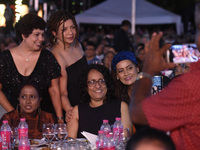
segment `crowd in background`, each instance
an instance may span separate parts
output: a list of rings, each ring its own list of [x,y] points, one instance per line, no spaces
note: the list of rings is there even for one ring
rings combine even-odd
[[[143,27],[136,26],[136,32],[133,36],[129,33],[131,24],[127,22],[122,23],[120,27],[96,25],[80,26],[79,29],[74,18],[70,13],[62,11],[58,11],[51,16],[47,26],[47,31],[43,28],[32,28],[30,33],[23,32],[22,26],[18,26],[20,28],[20,41],[14,30],[6,34],[3,26],[0,30],[0,48],[3,55],[1,68],[9,64],[5,60],[5,56],[9,57],[16,54],[11,64],[17,64],[22,73],[22,77],[20,82],[15,78],[18,83],[22,83],[29,78],[35,82],[45,82],[46,92],[50,94],[52,106],[57,112],[53,112],[57,117],[58,122],[68,122],[69,134],[72,138],[77,138],[77,133],[80,134],[79,128],[86,130],[87,124],[83,124],[85,116],[92,113],[84,110],[98,107],[107,111],[112,119],[116,117],[108,108],[115,105],[117,112],[121,115],[123,124],[132,131],[135,127],[129,118],[128,106],[131,100],[131,96],[137,76],[142,71],[145,54],[144,48],[146,43],[152,38],[152,33],[162,30],[157,27],[150,29]],[[178,36],[172,25],[167,28],[162,29],[163,35],[159,43],[160,48],[166,43],[195,43],[195,37],[194,32],[189,32]],[[49,77],[48,83],[41,79],[46,78],[39,75],[45,76],[43,70],[45,70],[40,68],[35,77],[31,79],[31,71],[36,69],[32,67],[37,63],[37,59],[41,61],[41,66],[48,70],[45,75]],[[21,59],[19,59],[21,54],[20,49],[29,54],[23,61],[29,63],[31,56],[35,58],[32,65],[26,66],[25,70],[20,64]],[[120,34],[126,38],[126,44],[121,49],[115,44],[122,44],[116,41],[116,36]],[[156,74],[164,76],[169,79],[163,80],[168,84],[171,78],[177,75],[179,70],[176,67],[174,74],[166,75],[166,71]],[[82,85],[80,85],[79,90],[82,90],[82,97],[76,97],[76,91],[79,76],[82,75]],[[37,100],[40,104],[40,92],[33,86],[26,83],[21,90],[25,87],[36,91],[36,95],[39,95]],[[40,44],[35,44],[31,38],[39,32]],[[38,105],[31,113],[37,111],[37,115],[42,116]],[[4,72],[4,68],[0,70],[2,73],[2,79],[8,79]],[[20,105],[21,109],[16,113],[23,114],[23,103]],[[97,109],[91,118],[96,118],[95,114],[102,113]],[[84,105],[79,105],[80,98],[87,103]],[[65,110],[66,115],[64,119],[62,115],[61,109]],[[8,109],[9,111],[15,109],[16,104]],[[187,71],[186,66],[180,66],[183,74],[183,67]],[[43,100],[43,108],[48,103]],[[7,83],[1,81],[5,88]],[[100,122],[104,116],[98,120],[98,127]],[[66,36],[69,29],[70,36]],[[25,96],[17,97],[20,100]],[[32,130],[38,130],[40,135],[40,128]],[[31,48],[31,42],[35,46]],[[41,44],[45,49],[41,50]],[[7,70],[12,76],[11,72],[8,68]],[[18,92],[15,96],[21,96]],[[29,23],[28,19],[23,22]],[[51,123],[54,118],[51,116]],[[39,23],[41,18],[37,18]],[[82,112],[80,117],[78,112]],[[137,130],[142,126],[136,127]],[[47,25],[42,21],[45,27]],[[46,38],[43,37],[43,31]],[[97,133],[97,127],[94,132]],[[125,24],[127,28],[122,26]],[[113,78],[113,83],[110,82]],[[126,74],[129,74],[127,78]],[[11,87],[10,85],[7,89]]]

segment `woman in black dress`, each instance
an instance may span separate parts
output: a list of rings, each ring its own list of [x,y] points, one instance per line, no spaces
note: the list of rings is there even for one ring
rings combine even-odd
[[[15,27],[17,36],[20,42],[18,46],[11,49],[5,51],[1,53],[0,58],[0,104],[9,112],[15,109],[18,103],[17,98],[17,91],[19,87],[24,81],[28,80],[39,85],[42,91],[42,97],[41,108],[48,112],[54,112],[55,111],[59,121],[63,122],[62,108],[61,104],[59,88],[58,79],[60,75],[60,67],[55,58],[50,51],[41,48],[44,41],[44,30],[46,27],[46,22],[41,18],[35,14],[29,13],[20,19],[20,20]]]
[[[64,11],[56,11],[56,12],[52,14],[48,23],[47,32],[49,35],[49,40],[51,48],[51,51],[54,55],[61,67],[61,77],[59,78],[60,82],[61,99],[62,101],[63,108],[69,116],[70,116],[72,108],[73,107],[78,104],[79,104],[80,98],[80,97],[77,92],[77,86],[76,86],[79,76],[79,75],[83,68],[87,67],[87,61],[84,55],[84,53],[81,45],[78,41],[78,34],[79,36],[78,27],[76,21],[74,17],[71,13]],[[70,117],[67,117],[66,116],[66,121],[69,121]]]

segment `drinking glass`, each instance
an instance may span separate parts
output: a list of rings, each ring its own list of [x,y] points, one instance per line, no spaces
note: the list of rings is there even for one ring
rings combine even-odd
[[[13,150],[15,145],[17,143],[18,137],[18,128],[16,127],[12,127],[11,130],[11,146]]]
[[[68,150],[80,150],[79,143],[78,141],[68,141]]]
[[[53,133],[54,125],[55,124],[49,123],[45,124],[43,124],[43,127],[42,132],[43,136],[48,143],[48,146],[51,147],[51,143],[54,137],[54,131]]]
[[[55,124],[54,127],[54,134],[57,140],[59,141],[60,145],[62,144],[63,140],[65,140],[68,134],[67,129],[67,127],[65,123],[58,123],[60,124]]]

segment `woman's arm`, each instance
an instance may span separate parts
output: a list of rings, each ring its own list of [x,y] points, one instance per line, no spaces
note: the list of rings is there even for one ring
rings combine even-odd
[[[64,60],[61,58],[57,56],[56,58],[61,67],[61,76],[59,78],[59,85],[61,97],[62,107],[65,110],[66,114],[65,118],[66,122],[68,122],[72,119],[73,115],[72,111],[73,107],[72,108],[68,98],[67,84],[67,80],[68,78],[66,69]]]
[[[62,105],[63,109],[67,112],[71,107],[71,105],[68,98],[67,85],[67,73],[64,67],[61,66],[61,77],[59,77],[59,82],[61,97]]]
[[[56,79],[52,79],[51,81],[51,85],[48,90],[49,90],[50,98],[51,96],[52,103],[54,107],[57,117],[63,117],[62,110],[61,100],[60,96],[59,85],[59,80],[57,77]]]
[[[123,124],[125,130],[126,129],[128,128],[130,130],[130,134],[132,135],[133,129],[133,125],[130,118],[129,109],[128,104],[126,102],[122,101],[121,104],[121,120]]]
[[[3,108],[8,112],[9,112],[11,111],[15,109],[13,107],[8,100],[5,95],[2,91],[3,86],[0,82],[0,103]]]
[[[78,106],[76,105],[73,109],[72,114],[73,112],[74,116],[71,120],[71,121],[67,123],[68,135],[68,137],[75,138],[77,138],[77,136],[79,125],[78,126],[79,122],[78,124],[79,120],[79,117],[78,112],[79,114],[78,110]]]

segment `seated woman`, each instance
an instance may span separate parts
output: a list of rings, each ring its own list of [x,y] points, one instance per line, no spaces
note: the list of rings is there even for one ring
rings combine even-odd
[[[104,119],[109,120],[109,124],[113,124],[116,117],[121,117],[122,122],[125,128],[129,128],[132,134],[132,124],[130,119],[128,107],[127,103],[118,101],[113,97],[113,88],[112,79],[110,74],[109,69],[102,65],[96,64],[92,64],[87,67],[82,73],[81,80],[79,83],[79,87],[80,93],[82,97],[83,104],[76,105],[73,110],[74,116],[71,121],[67,123],[68,131],[68,136],[73,138],[82,137],[81,132],[86,131],[97,135],[101,125]]]
[[[16,110],[9,112],[3,115],[0,121],[0,125],[2,125],[3,120],[8,120],[9,125],[12,127],[18,127],[20,120],[20,118],[26,118],[26,122],[28,125],[28,136],[29,138],[40,139],[43,137],[42,132],[42,127],[44,123],[54,123],[56,120],[56,118],[50,113],[45,112],[40,110],[40,103],[42,99],[41,96],[41,92],[37,85],[29,83],[24,83],[19,89],[19,93],[18,97],[19,105],[18,105]]]
[[[114,57],[112,60],[112,74],[115,85],[115,94],[117,98],[128,103],[129,103],[132,90],[133,90],[134,83],[138,74],[139,70],[135,55],[132,52],[123,50],[125,51],[118,52]]]

